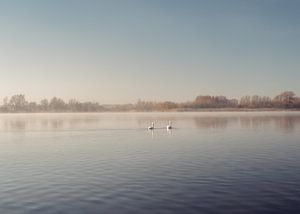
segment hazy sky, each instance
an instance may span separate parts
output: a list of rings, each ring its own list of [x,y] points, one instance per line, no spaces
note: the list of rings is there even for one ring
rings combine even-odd
[[[73,96],[82,101],[89,100],[105,103],[119,103],[134,102],[138,99],[183,101],[192,99],[199,94],[224,95],[231,97],[257,94],[273,96],[284,90],[292,90],[300,96],[300,0],[205,0],[109,0],[105,1],[61,0],[18,0],[0,0],[0,98],[18,93],[25,93],[29,99],[38,100],[44,97],[58,96],[67,100]]]

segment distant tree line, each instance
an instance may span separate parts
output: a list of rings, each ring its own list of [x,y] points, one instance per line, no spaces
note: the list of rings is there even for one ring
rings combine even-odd
[[[193,110],[209,108],[228,108],[251,109],[268,108],[289,109],[296,108],[300,108],[300,98],[296,96],[294,92],[289,91],[285,91],[272,99],[267,96],[260,96],[256,95],[252,96],[244,96],[239,99],[229,99],[224,96],[208,96],[210,95],[203,96],[201,95],[196,97],[194,101],[185,102],[181,103],[167,102],[158,102],[138,101],[135,106],[135,109],[139,111],[158,111],[181,110]]]
[[[43,99],[38,103],[34,102],[30,102],[25,99],[25,95],[21,94],[17,94],[19,95],[14,95],[9,99],[4,97],[3,104],[0,108],[1,113],[2,112],[93,112],[102,111],[104,110],[103,106],[99,105],[98,103],[88,102],[80,102],[74,99],[72,99],[68,102],[66,102],[62,99],[55,97],[54,96],[51,100]]]
[[[189,111],[208,108],[225,108],[250,109],[268,108],[291,109],[300,108],[300,98],[296,96],[294,92],[290,91],[286,91],[272,98],[265,96],[260,96],[256,95],[252,96],[245,96],[240,99],[229,99],[224,96],[197,96],[194,101],[178,103],[169,101],[161,102],[139,101],[134,104],[106,105],[101,105],[96,102],[80,102],[76,99],[72,99],[67,102],[60,98],[54,97],[50,100],[46,99],[42,99],[39,103],[27,101],[24,94],[20,94],[14,95],[10,98],[4,98],[3,103],[0,107],[0,112],[10,113],[19,112],[99,112],[122,111]]]

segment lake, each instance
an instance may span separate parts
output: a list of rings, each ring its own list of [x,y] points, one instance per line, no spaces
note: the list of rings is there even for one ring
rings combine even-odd
[[[296,112],[201,112],[197,113],[108,113],[86,114],[0,114],[0,213],[23,213],[27,214],[48,213],[197,213],[300,213],[300,113]],[[152,131],[146,130],[153,120],[157,129]],[[165,127],[170,119],[175,129],[167,130]]]

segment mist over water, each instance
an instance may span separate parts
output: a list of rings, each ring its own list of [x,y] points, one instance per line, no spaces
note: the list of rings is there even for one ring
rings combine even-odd
[[[288,213],[300,211],[300,155],[300,112],[264,112],[208,113],[114,113],[70,114],[0,114],[0,213],[202,213]],[[146,130],[153,120],[157,129],[150,131]],[[167,131],[166,126],[170,119],[175,129]]]

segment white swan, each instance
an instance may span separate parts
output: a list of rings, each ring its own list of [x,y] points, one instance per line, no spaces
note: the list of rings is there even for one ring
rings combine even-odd
[[[169,123],[166,127],[168,129],[172,129],[173,128],[170,120]]]
[[[152,121],[151,126],[148,127],[148,130],[153,130],[154,128],[154,121],[153,123]]]

